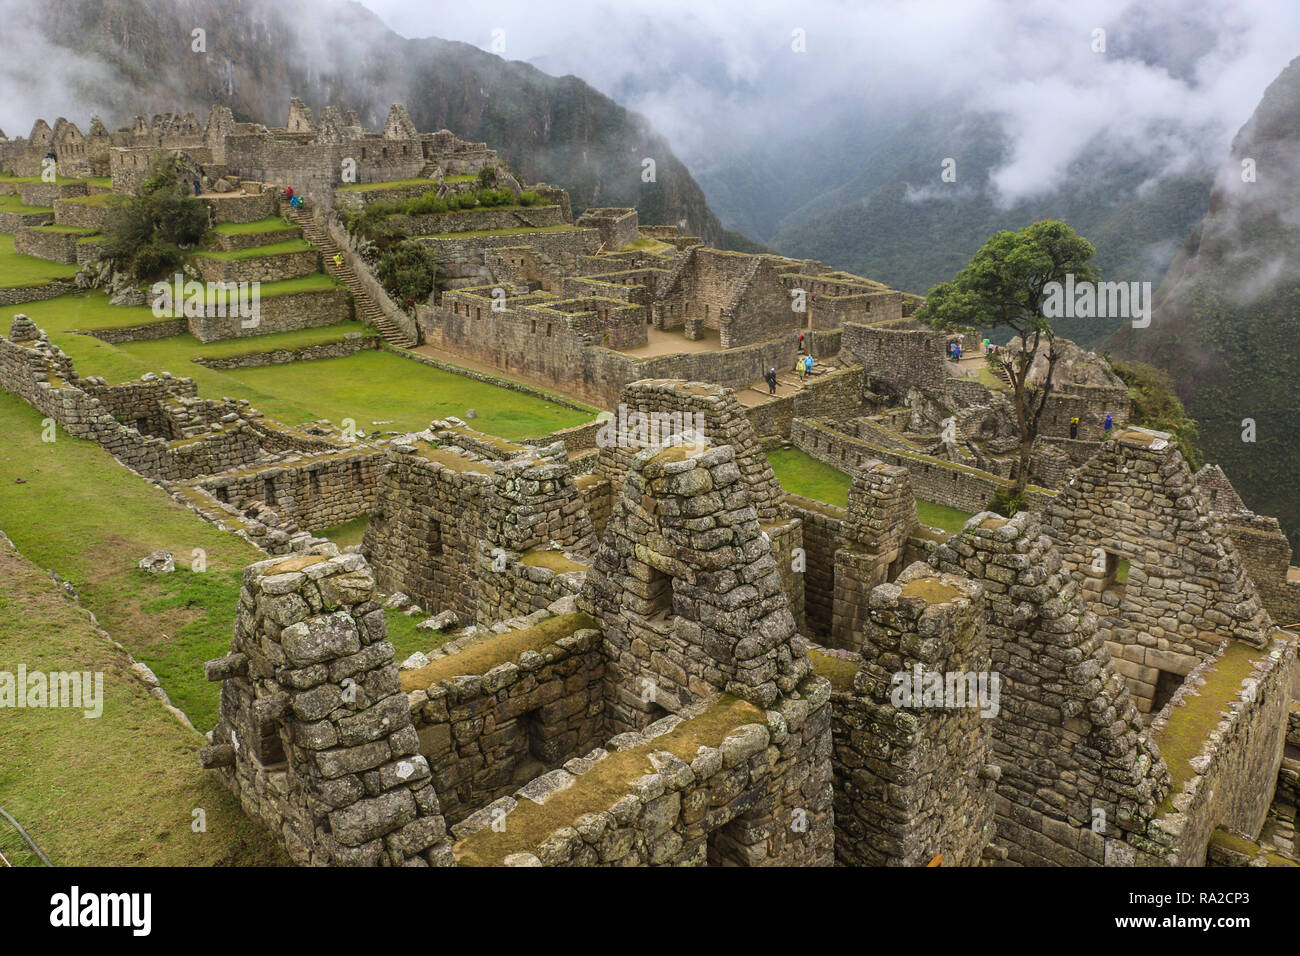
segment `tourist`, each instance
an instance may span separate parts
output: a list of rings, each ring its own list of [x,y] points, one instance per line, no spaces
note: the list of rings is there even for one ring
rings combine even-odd
[[[804,341],[804,334],[800,333],[798,337],[798,341],[799,351],[801,354],[805,352]]]
[[[811,376],[814,363],[814,359],[811,355],[807,355],[804,359],[805,373],[807,376]]]
[[[769,386],[769,394],[774,395],[777,387],[777,377],[775,367],[771,367],[767,375],[767,379]]]
[[[799,358],[796,358],[794,370],[802,383],[805,375],[805,368],[803,360]]]
[[[199,196],[201,192],[201,185],[199,179],[195,178],[192,183],[195,196]]]
[[[1070,439],[1078,439],[1078,431],[1080,420],[1077,416],[1070,419]]]
[[[343,258],[341,252],[334,255],[333,260],[336,266],[341,266],[343,262]]]
[[[1107,412],[1105,416],[1104,427],[1106,438],[1109,439],[1113,424],[1111,413]]]
[[[983,343],[984,349],[986,356],[992,353],[992,343],[987,337],[983,339]]]

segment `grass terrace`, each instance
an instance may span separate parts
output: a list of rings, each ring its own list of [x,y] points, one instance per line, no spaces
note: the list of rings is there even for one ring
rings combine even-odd
[[[53,215],[53,207],[41,207],[25,205],[22,201],[20,195],[14,194],[0,195],[0,211],[24,215],[47,214]]]
[[[543,227],[514,227],[505,229],[485,230],[471,230],[422,236],[415,238],[450,239],[481,238],[512,235],[560,233],[577,231],[578,227],[567,224]]]
[[[850,475],[826,464],[796,448],[780,448],[769,452],[767,456],[780,483],[786,491],[842,508],[847,507],[849,489],[852,483]],[[917,510],[920,523],[954,534],[959,532],[971,515],[956,508],[916,499]]]
[[[221,223],[211,228],[211,232],[228,236],[239,235],[264,234],[278,232],[296,232],[301,227],[290,223],[278,216],[272,216],[260,220],[244,223]]]
[[[382,182],[350,184],[336,187],[336,191],[351,192],[365,192],[420,185],[425,185],[434,189],[438,184],[438,180],[427,178],[417,177],[410,179]],[[454,181],[450,177],[446,181]]]
[[[762,712],[752,705],[728,695],[724,695],[696,717],[684,721],[671,731],[636,747],[612,753],[598,761],[569,788],[553,793],[543,805],[524,798],[508,816],[505,828],[500,831],[487,827],[457,843],[454,848],[458,864],[464,866],[499,866],[507,855],[518,852],[533,852],[556,829],[569,825],[584,813],[605,811],[629,791],[630,782],[656,770],[649,760],[651,752],[668,751],[686,762],[693,760],[701,746],[718,747],[729,734],[742,725],[764,722]]]
[[[97,193],[84,196],[76,197],[69,197],[58,200],[62,202],[73,203],[81,205],[108,206],[115,200],[120,199],[124,200],[126,197],[119,194],[109,193]]]
[[[153,669],[172,700],[200,729],[214,724],[220,687],[203,679],[202,662],[227,653],[244,566],[263,557],[256,548],[210,524],[128,470],[97,445],[58,432],[54,443],[41,441],[43,415],[12,394],[0,391],[0,425],[5,435],[6,452],[0,456],[0,523],[22,553],[39,567],[51,569],[73,583],[86,606],[96,614],[103,628]],[[177,572],[153,576],[137,567],[141,558],[159,548],[175,554]],[[196,548],[206,557],[203,572],[192,570]]]
[[[242,260],[313,251],[314,247],[306,239],[296,238],[281,242],[233,251],[210,250],[206,249],[193,253],[198,257],[222,261]]]
[[[73,360],[82,376],[102,376],[111,383],[131,381],[152,370],[195,379],[203,398],[244,397],[265,414],[291,426],[326,418],[338,424],[351,417],[361,430],[423,431],[434,418],[466,417],[469,410],[476,410],[475,428],[511,441],[534,438],[589,421],[596,412],[570,408],[532,395],[436,369],[385,351],[365,351],[345,357],[271,366],[222,370],[205,368],[191,361],[197,357],[219,358],[248,353],[300,348],[340,340],[346,333],[364,331],[361,323],[347,322],[321,328],[241,338],[205,344],[188,335],[113,345],[71,330],[143,325],[159,321],[148,307],[112,307],[103,293],[95,292],[27,304],[12,311],[27,313]],[[300,290],[316,277],[262,285],[263,296],[273,286]]]
[[[100,235],[99,229],[58,224],[50,224],[37,226],[29,227],[35,231],[60,234],[72,234],[84,236]]]
[[[0,233],[0,288],[6,288],[45,284],[60,279],[70,279],[76,274],[78,267],[74,264],[61,264],[15,252],[12,234]],[[26,311],[35,303],[13,308],[15,313]],[[6,320],[3,331],[7,334],[8,324]]]
[[[42,569],[0,547],[0,575],[6,583],[0,602],[0,669],[13,672],[21,662],[30,672],[77,671],[103,674],[102,715],[92,719],[76,708],[0,709],[0,803],[19,820],[56,866],[194,865],[205,866],[289,865],[267,833],[242,812],[238,799],[223,788],[213,774],[200,769],[195,753],[203,739],[177,722],[128,671],[128,658],[95,630],[84,609],[67,599]],[[62,435],[55,444],[46,446],[27,472],[49,493],[51,474],[40,469],[75,465],[81,452],[66,457],[57,446],[78,443]],[[134,554],[114,549],[105,536],[80,541],[117,572]],[[116,507],[106,486],[89,495],[77,495],[77,504],[105,520]],[[173,608],[134,635],[161,641],[173,632],[178,609]],[[9,508],[4,511],[9,532],[25,539],[29,554],[56,546],[36,543]],[[127,643],[132,637],[120,614],[108,622],[100,605],[90,602],[113,637]],[[13,418],[15,398],[0,394],[0,417],[9,425],[34,426],[25,415]],[[110,467],[142,495],[155,499],[161,495],[112,462]],[[74,519],[63,534],[102,530],[67,510],[60,516]],[[191,827],[195,807],[206,810],[206,832],[194,833]],[[196,620],[213,612],[191,603],[183,613]],[[164,677],[164,684],[175,700],[177,688]],[[39,511],[48,516],[52,500],[44,500]],[[16,487],[8,477],[0,496]],[[87,591],[98,595],[102,585],[88,584]],[[12,458],[3,459],[0,472],[12,467]],[[94,575],[111,573],[106,566],[94,569]],[[160,585],[157,578],[138,587]],[[204,522],[190,514],[195,526]]]

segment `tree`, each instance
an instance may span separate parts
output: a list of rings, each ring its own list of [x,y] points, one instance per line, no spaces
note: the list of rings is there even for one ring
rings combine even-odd
[[[180,157],[176,154],[165,154],[154,158],[135,196],[111,205],[104,227],[105,239],[102,255],[118,268],[140,279],[154,278],[176,267],[181,261],[182,249],[197,245],[208,228],[208,212],[205,204],[191,196],[183,183]]]
[[[1020,438],[1019,460],[1015,496],[1021,498],[1028,482],[1031,454],[1052,384],[1052,377],[1059,355],[1056,335],[1043,313],[1043,303],[1052,290],[1051,283],[1065,284],[1068,275],[1077,283],[1094,282],[1097,276],[1088,262],[1096,249],[1064,222],[1045,219],[1017,232],[1001,231],[988,239],[969,264],[950,281],[932,288],[916,317],[940,331],[972,326],[987,330],[1006,327],[1021,338],[1022,349],[988,357],[991,365],[1005,371],[1012,384],[1014,409]],[[1031,386],[1027,380],[1034,360],[1044,342],[1047,347],[1047,372],[1039,385]]]

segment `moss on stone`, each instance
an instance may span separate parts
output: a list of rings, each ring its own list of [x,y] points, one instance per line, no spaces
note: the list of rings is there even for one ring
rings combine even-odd
[[[630,785],[646,774],[656,772],[648,757],[655,751],[668,751],[684,761],[692,761],[702,746],[718,746],[736,728],[749,723],[763,723],[763,713],[753,705],[728,695],[724,695],[696,717],[684,721],[671,731],[636,747],[613,753],[594,764],[591,770],[579,776],[570,788],[554,793],[543,805],[524,798],[507,817],[505,829],[499,832],[487,827],[457,843],[454,848],[458,866],[498,866],[512,853],[533,851],[556,830],[570,824],[583,814],[604,811],[630,791]]]
[[[816,648],[810,648],[808,653],[815,673],[829,680],[834,691],[847,693],[852,691],[855,677],[859,667],[858,662],[847,660],[832,656]]]
[[[427,688],[438,682],[457,676],[468,675],[480,675],[503,663],[516,663],[524,652],[541,650],[578,631],[595,627],[595,620],[583,613],[574,613],[550,618],[530,627],[498,634],[488,634],[472,640],[470,644],[458,652],[442,657],[418,669],[403,672],[401,676],[402,689],[406,692]]]
[[[570,559],[560,551],[549,549],[540,549],[524,553],[521,557],[521,562],[526,566],[547,568],[558,573],[562,573],[587,570],[588,566]]]
[[[911,580],[901,588],[902,596],[920,598],[931,604],[945,603],[949,601],[963,597],[962,592],[953,586],[944,583],[936,577],[925,577]]]
[[[1181,706],[1174,707],[1163,730],[1154,736],[1172,777],[1172,784],[1157,814],[1162,817],[1173,810],[1172,797],[1182,790],[1195,774],[1189,762],[1201,752],[1208,736],[1223,718],[1223,713],[1242,692],[1242,682],[1252,675],[1255,663],[1267,652],[1236,641],[1231,641],[1212,669],[1204,673],[1206,682],[1184,698]]]

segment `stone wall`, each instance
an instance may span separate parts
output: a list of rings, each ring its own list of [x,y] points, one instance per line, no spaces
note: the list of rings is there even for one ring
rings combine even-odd
[[[848,866],[924,866],[937,859],[944,866],[976,866],[994,835],[995,787],[999,772],[992,761],[990,717],[976,694],[981,678],[988,687],[990,652],[984,629],[983,587],[963,576],[936,573],[920,563],[872,592],[862,651],[851,694],[836,695],[834,703],[836,862]],[[900,679],[927,683],[934,678],[954,691],[953,698],[899,695]]]
[[[843,541],[844,509],[789,493],[784,500],[793,515],[802,521],[802,544],[806,564],[803,577],[804,617],[807,633],[823,636],[831,632],[835,591],[835,556]]]
[[[245,319],[236,314],[222,316],[206,313],[186,318],[188,332],[204,343],[222,340],[329,326],[350,320],[354,315],[351,294],[341,287],[328,290],[299,292],[259,297],[257,323],[246,328],[244,324],[254,322],[252,318]]]
[[[314,547],[313,555],[265,560],[246,569],[230,654],[205,666],[208,679],[222,682],[219,720],[200,756],[204,766],[215,769],[251,817],[267,827],[295,863],[322,865],[450,865],[453,861],[439,802],[393,659],[383,610],[375,599],[374,579],[360,554],[339,555],[329,543]]]
[[[1184,669],[1214,652],[1225,639],[1234,638],[1261,646],[1270,623],[1224,524],[1211,511],[1170,435],[1145,429],[1126,428],[1079,470],[1046,509],[1051,533],[1061,549],[1066,572],[1081,585],[1089,607],[1099,617],[1105,638],[1116,646],[1143,645],[1143,662],[1127,677],[1144,710],[1152,709],[1162,659],[1183,658]],[[1120,561],[1128,561],[1127,583],[1120,582]]]
[[[902,570],[906,557],[907,540],[919,525],[907,469],[873,461],[854,471],[841,532],[841,546],[834,554],[834,583],[831,622],[828,645],[854,651],[859,647],[870,597],[875,587],[891,580]]]
[[[375,498],[379,472],[384,463],[384,448],[366,445],[347,452],[333,451],[299,460],[249,467],[232,474],[220,474],[199,482],[199,486],[212,493],[218,500],[231,503],[241,508],[254,501],[261,501],[286,518],[307,529],[326,529],[369,514]]]
[[[796,626],[779,571],[731,445],[702,449],[683,446],[647,449],[633,458],[578,604],[599,622],[608,644],[611,697],[606,703],[610,730],[630,730],[646,725],[656,706],[673,713],[723,690],[765,707],[795,688],[811,670],[806,654],[790,647]]]
[[[604,660],[598,631],[582,625],[581,614],[557,618],[544,611],[539,618],[500,633],[461,638],[437,649],[427,666],[402,672],[402,682],[420,740],[420,752],[428,761],[447,821],[455,824],[540,775],[597,746],[604,739],[603,712]],[[522,633],[527,629],[554,631],[550,635]],[[462,655],[469,663],[456,664]]]
[[[218,259],[199,254],[191,260],[200,278],[206,282],[270,282],[303,277],[320,271],[321,265],[320,253],[315,248],[302,251],[234,259]]]
[[[0,306],[10,306],[51,299],[76,291],[77,287],[73,281],[55,280],[31,285],[6,287],[0,288]]]
[[[1126,683],[1114,668],[1097,622],[1037,515],[1023,511],[1010,520],[985,512],[968,522],[962,534],[937,547],[929,562],[940,571],[970,576],[983,584],[988,608],[987,627],[993,670],[1002,676],[1000,709],[993,722],[995,760],[1001,769],[998,787],[998,844],[1008,861],[1024,865],[1098,865],[1110,862],[1112,855],[1157,848],[1157,810],[1171,784],[1170,773],[1148,734]]]
[[[77,260],[77,243],[86,233],[61,231],[58,227],[38,226],[40,227],[19,227],[13,234],[15,252],[62,264],[75,264]]]
[[[677,716],[667,716],[638,732],[621,733],[602,747],[535,781],[457,829],[455,851],[458,865],[563,866],[824,866],[832,863],[829,685],[819,678],[808,678],[798,687],[801,699],[782,698],[768,712],[731,700],[703,703]]]
[[[971,513],[983,511],[995,494],[1013,488],[1014,482],[991,473],[924,454],[886,447],[845,433],[828,422],[796,419],[792,422],[791,441],[803,451],[826,464],[849,473],[866,462],[878,460],[908,468],[916,497]],[[1026,497],[1028,506],[1041,509],[1056,493],[1030,485]]]
[[[1186,735],[1209,714],[1219,716],[1213,730],[1186,760],[1188,771],[1176,776],[1177,789],[1170,793],[1160,825],[1171,865],[1204,866],[1211,834],[1218,826],[1256,840],[1268,814],[1283,757],[1291,692],[1291,674],[1296,658],[1295,636],[1275,631],[1263,652],[1234,642],[1223,646],[1218,655],[1201,663],[1151,724],[1149,733],[1157,743]],[[1226,681],[1215,680],[1220,671],[1229,675]],[[1169,744],[1182,752],[1183,742]],[[1249,662],[1241,668],[1242,657]]]
[[[195,358],[194,362],[209,368],[224,369],[254,367],[344,357],[366,350],[378,350],[383,339],[378,336],[357,334],[353,337],[345,337],[337,341],[295,349],[279,349],[261,352],[252,352],[226,358]]]

